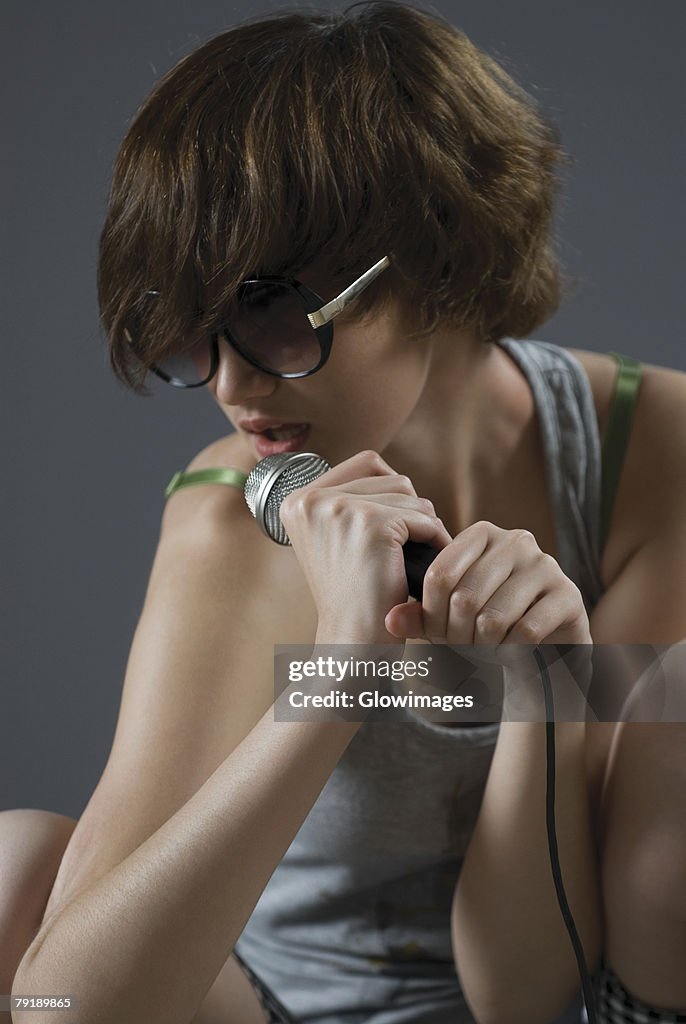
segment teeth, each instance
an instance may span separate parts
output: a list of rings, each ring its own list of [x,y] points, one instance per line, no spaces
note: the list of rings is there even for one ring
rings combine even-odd
[[[303,431],[304,424],[300,424],[295,426],[276,428],[271,428],[266,432],[276,440],[285,440],[295,436]]]

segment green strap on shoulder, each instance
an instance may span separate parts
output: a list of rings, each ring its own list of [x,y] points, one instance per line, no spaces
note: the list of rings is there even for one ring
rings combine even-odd
[[[612,511],[620,477],[642,375],[643,366],[639,361],[616,352],[609,352],[619,365],[613,401],[602,445],[602,504],[600,550],[602,554],[608,534]]]
[[[169,482],[165,490],[165,499],[169,498],[174,492],[184,487],[196,484],[211,483],[219,483],[244,489],[248,474],[238,469],[230,467],[209,468],[185,472],[176,472]]]

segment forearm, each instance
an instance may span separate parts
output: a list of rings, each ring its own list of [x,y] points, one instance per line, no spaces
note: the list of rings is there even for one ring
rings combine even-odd
[[[455,892],[451,922],[456,965],[469,1002],[480,1024],[533,1024],[554,1019],[565,1009],[580,983],[576,961],[555,893],[545,819],[546,759],[545,722],[505,721],[501,727],[480,811]],[[559,857],[564,887],[590,970],[600,955],[601,933],[599,887],[584,764],[584,722],[562,722],[555,725],[556,756],[555,811]]]
[[[356,722],[278,722],[271,706],[254,728],[181,809],[115,868],[81,892],[39,932],[19,966],[13,988],[16,994],[63,994],[77,997],[77,1010],[62,1014],[66,1024],[97,1021],[103,1024],[189,1024],[229,954],[267,883],[360,724]],[[43,1020],[43,1013],[22,1012],[22,1024]]]

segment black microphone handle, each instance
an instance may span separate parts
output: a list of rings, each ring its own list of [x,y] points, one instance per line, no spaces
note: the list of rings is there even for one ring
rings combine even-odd
[[[408,541],[403,545],[403,553],[408,583],[408,590],[410,595],[420,601],[422,596],[423,582],[426,571],[440,551],[427,543]]]

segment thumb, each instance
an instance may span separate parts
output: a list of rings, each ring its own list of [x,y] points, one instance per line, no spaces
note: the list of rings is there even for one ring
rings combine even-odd
[[[396,605],[385,616],[385,626],[389,633],[402,639],[413,638],[425,638],[421,603],[416,601]]]

